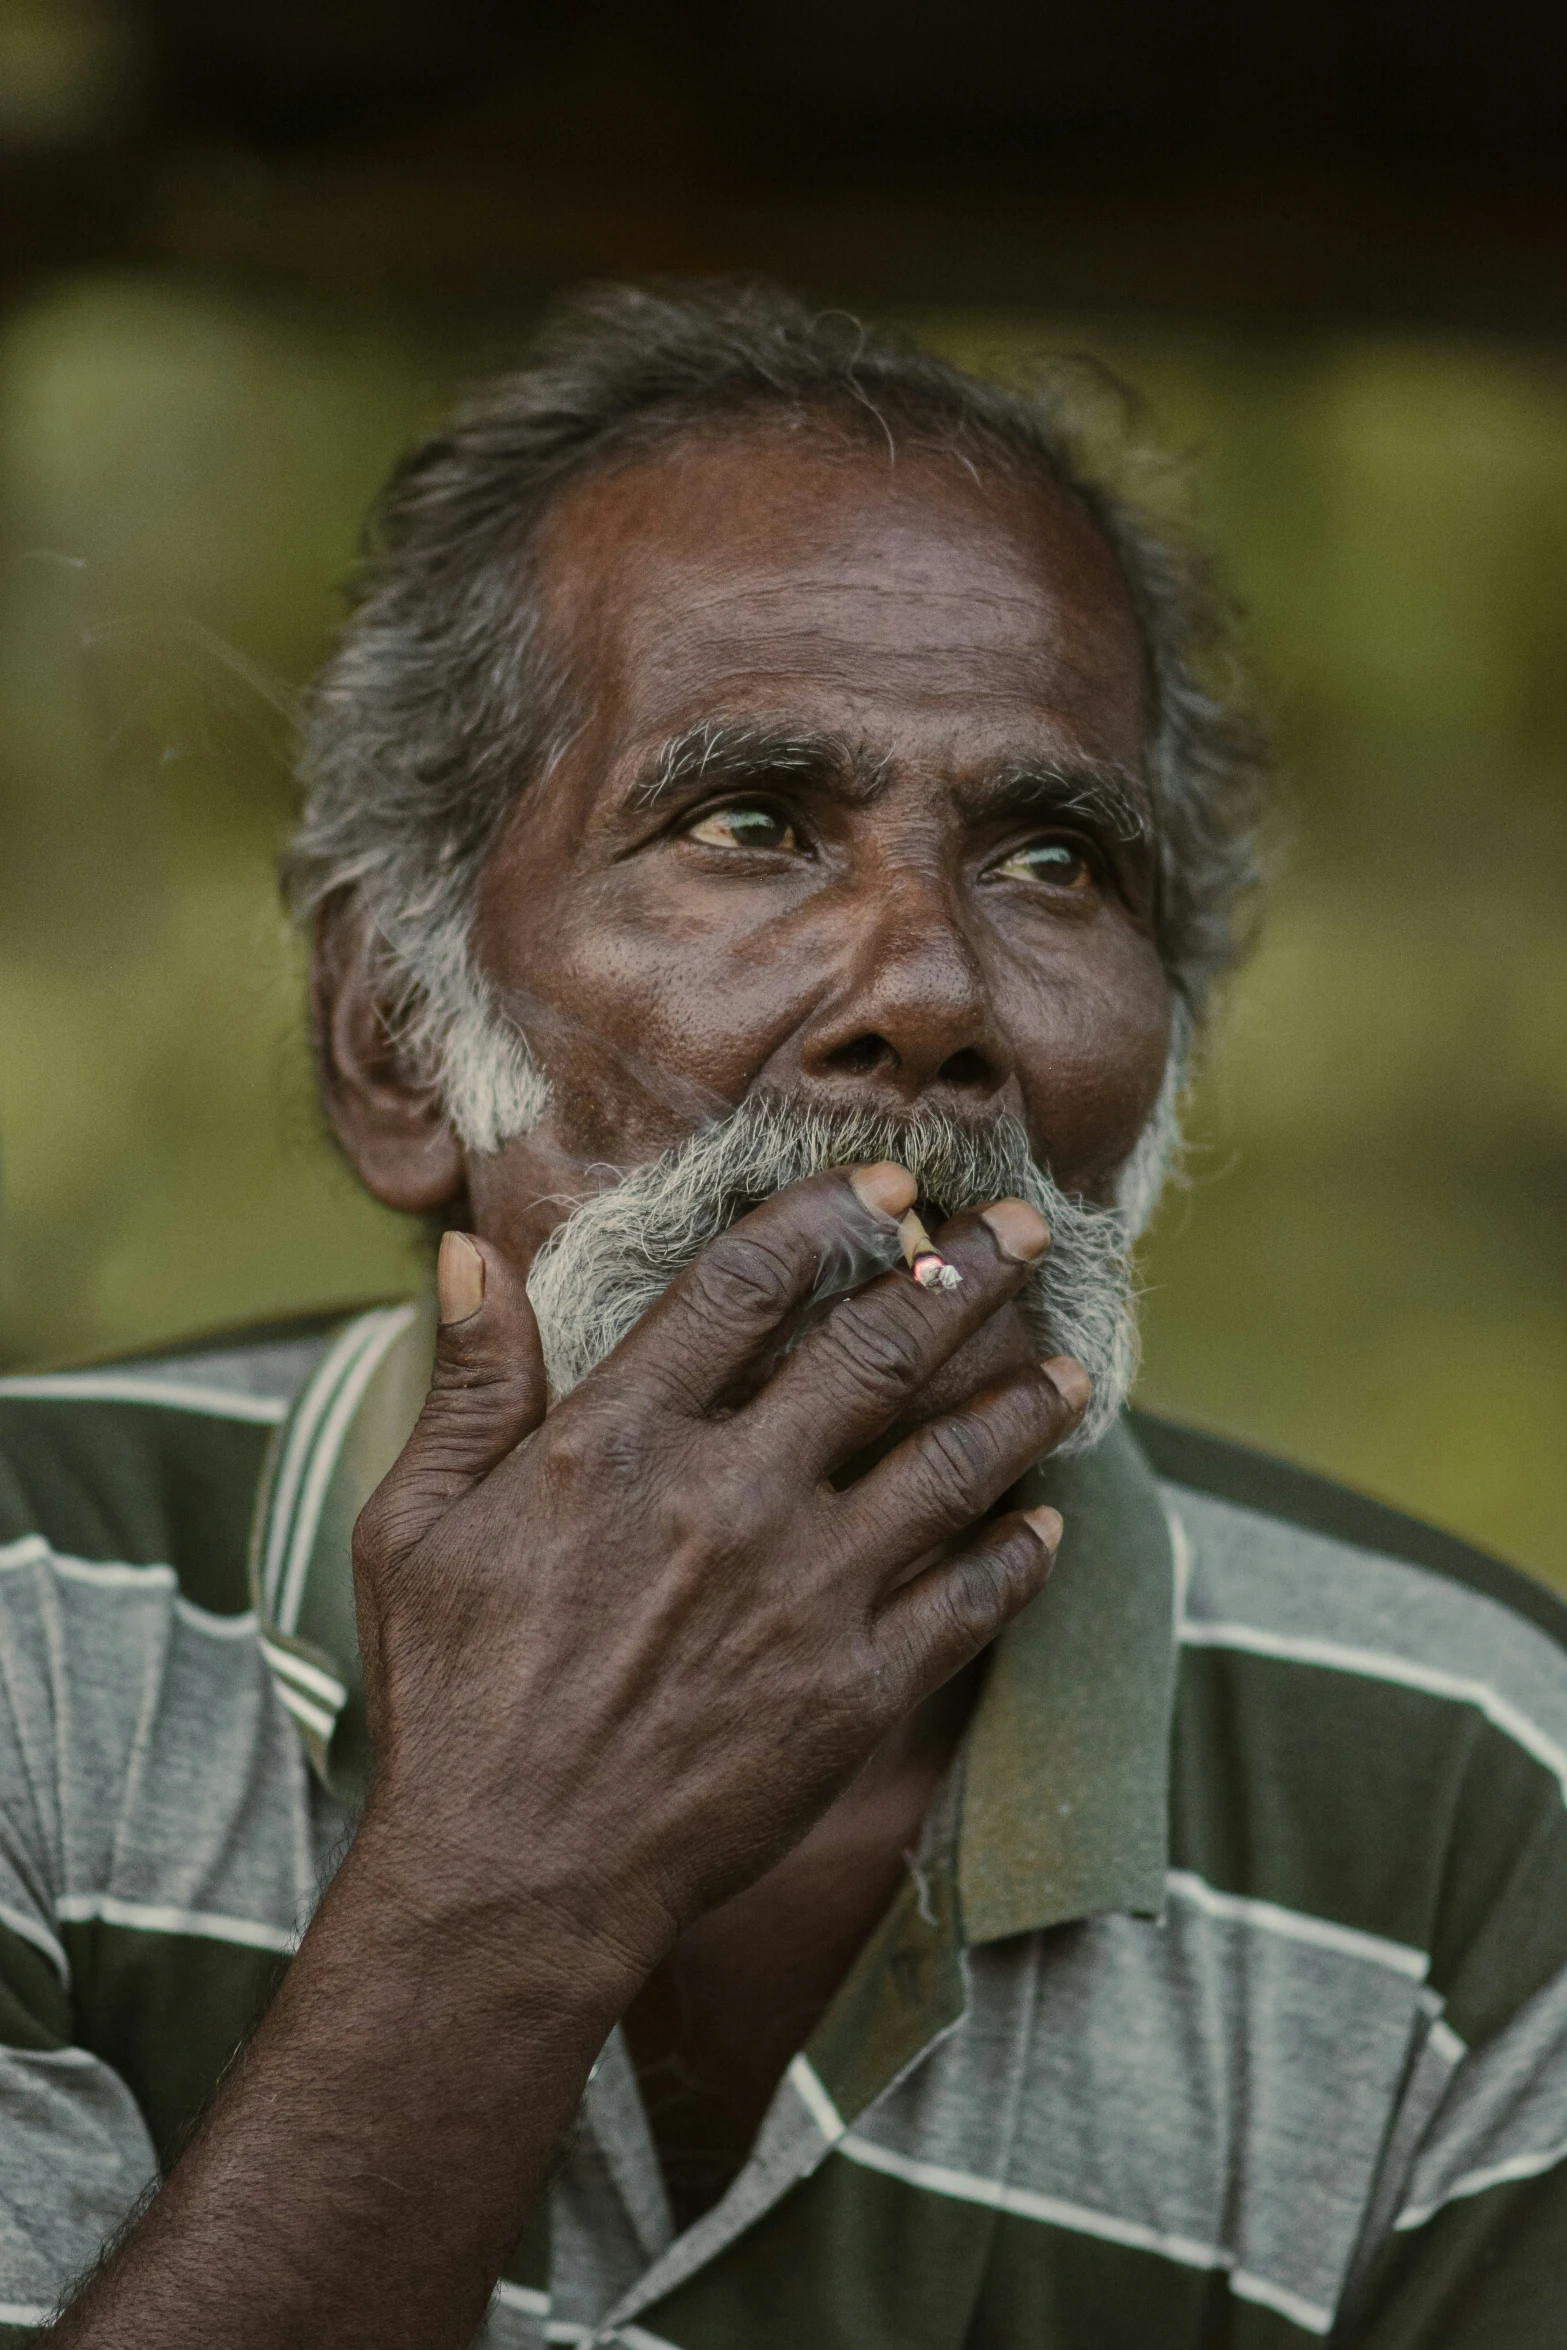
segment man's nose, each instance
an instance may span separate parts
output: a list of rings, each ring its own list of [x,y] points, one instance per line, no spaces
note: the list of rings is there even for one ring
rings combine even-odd
[[[946,883],[939,877],[905,871],[846,910],[847,943],[836,977],[795,1039],[799,1075],[813,1093],[829,1092],[848,1102],[898,1110],[935,1102],[961,1113],[993,1105],[1013,1074],[1014,1062],[999,1029],[984,970]]]

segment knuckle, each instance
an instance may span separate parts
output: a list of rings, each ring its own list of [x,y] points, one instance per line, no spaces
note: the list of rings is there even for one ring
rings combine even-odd
[[[588,1482],[592,1475],[597,1447],[592,1417],[580,1409],[555,1414],[546,1424],[542,1466],[551,1483],[571,1488]]]
[[[354,1525],[351,1544],[355,1568],[373,1573],[387,1560],[406,1547],[413,1515],[409,1497],[403,1493],[398,1483],[389,1480],[375,1490],[363,1507]]]
[[[690,1299],[704,1318],[729,1323],[774,1319],[790,1305],[797,1285],[796,1269],[776,1242],[759,1233],[730,1233],[711,1244],[695,1262],[690,1275]]]
[[[551,1485],[563,1494],[575,1497],[596,1493],[625,1494],[645,1484],[654,1469],[655,1447],[640,1414],[626,1409],[591,1409],[583,1398],[578,1408],[554,1415],[546,1423],[545,1469]]]
[[[723,1530],[727,1537],[749,1542],[756,1528],[774,1515],[774,1478],[753,1461],[732,1459],[707,1468],[700,1482],[700,1499],[692,1495],[693,1505],[699,1509],[702,1524]]]
[[[994,1453],[978,1432],[963,1425],[935,1425],[919,1433],[910,1464],[909,1496],[923,1530],[948,1534],[957,1532],[974,1521],[989,1499],[995,1482]]]
[[[1053,1389],[1042,1373],[977,1407],[931,1423],[919,1433],[916,1459],[929,1495],[939,1504],[943,1496],[980,1506],[994,1499],[1047,1444],[1060,1408]]]
[[[920,1445],[926,1470],[937,1492],[968,1498],[994,1475],[1001,1452],[994,1432],[983,1419],[970,1415],[934,1422],[921,1432]]]
[[[526,1393],[532,1385],[526,1371],[515,1360],[455,1351],[438,1356],[432,1373],[431,1406],[461,1409],[466,1399],[476,1395],[495,1396],[503,1402],[514,1395]]]
[[[364,1506],[354,1524],[351,1540],[351,1553],[356,1574],[375,1573],[387,1547],[387,1508],[378,1490]]]
[[[945,1583],[944,1598],[948,1624],[956,1638],[976,1651],[993,1637],[1005,1615],[1005,1579],[993,1554],[957,1561]]]
[[[986,1559],[999,1621],[1009,1617],[1041,1588],[1050,1573],[1051,1558],[1039,1536],[1019,1518],[1008,1522],[987,1548]]]
[[[749,1569],[773,1546],[786,1506],[777,1477],[747,1458],[705,1462],[699,1474],[674,1473],[664,1480],[654,1502],[661,1550],[667,1560],[684,1560],[697,1581],[724,1581]],[[785,1586],[777,1595],[787,1615],[790,1590]],[[815,1623],[808,1608],[804,1620]]]
[[[823,1334],[828,1352],[842,1377],[858,1390],[878,1399],[898,1400],[914,1392],[922,1383],[925,1373],[924,1333],[884,1305],[857,1304],[839,1309],[830,1319]]]

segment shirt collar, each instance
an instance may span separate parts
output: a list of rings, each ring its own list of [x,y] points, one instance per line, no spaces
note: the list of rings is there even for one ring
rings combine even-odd
[[[933,1944],[979,1944],[1106,1912],[1159,1913],[1166,1866],[1170,1720],[1175,1672],[1175,1576],[1170,1537],[1151,1472],[1126,1427],[1118,1426],[1090,1454],[1041,1463],[1025,1482],[1024,1506],[1050,1501],[1067,1527],[1052,1581],[997,1642],[967,1741],[955,1846],[901,1931],[920,1943],[950,1901],[927,1957],[944,1980]],[[436,1331],[433,1297],[358,1314],[341,1327],[277,1433],[259,1496],[252,1536],[252,1582],[268,1663],[320,1777],[345,1801],[362,1800],[371,1767],[355,1626],[350,1544],[354,1520],[406,1440],[427,1389]]]
[[[1049,1502],[1062,1513],[1065,1530],[1052,1580],[998,1641],[969,1733],[957,1860],[958,1891],[965,1941],[974,1945],[1103,1913],[1160,1914],[1168,1859],[1169,1748],[1176,1665],[1176,1573],[1171,1534],[1149,1466],[1124,1422],[1086,1454],[1041,1462],[1023,1483],[1022,1506]]]

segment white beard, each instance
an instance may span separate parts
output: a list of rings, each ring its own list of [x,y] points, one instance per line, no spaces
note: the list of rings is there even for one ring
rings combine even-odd
[[[734,1110],[579,1206],[551,1235],[535,1259],[526,1287],[538,1321],[549,1385],[558,1399],[606,1357],[702,1248],[747,1210],[788,1185],[825,1168],[892,1159],[907,1167],[932,1208],[949,1216],[1008,1195],[1029,1199],[1049,1224],[1053,1243],[1019,1297],[1043,1354],[1073,1354],[1095,1382],[1088,1412],[1062,1451],[1084,1451],[1100,1439],[1122,1409],[1138,1360],[1132,1248],[1176,1149],[1176,1079],[1169,1078],[1123,1178],[1123,1205],[1105,1209],[1065,1194],[1034,1160],[1022,1125],[1009,1117],[981,1130],[929,1109],[902,1121],[866,1111],[803,1110],[787,1098],[751,1095]],[[883,1268],[871,1263],[838,1271],[817,1293],[847,1287]]]

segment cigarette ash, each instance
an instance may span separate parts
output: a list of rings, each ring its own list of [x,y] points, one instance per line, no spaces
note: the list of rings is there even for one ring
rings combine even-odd
[[[961,1284],[962,1273],[936,1249],[928,1231],[917,1213],[911,1209],[898,1224],[898,1235],[904,1258],[917,1285],[924,1289],[952,1289]]]

